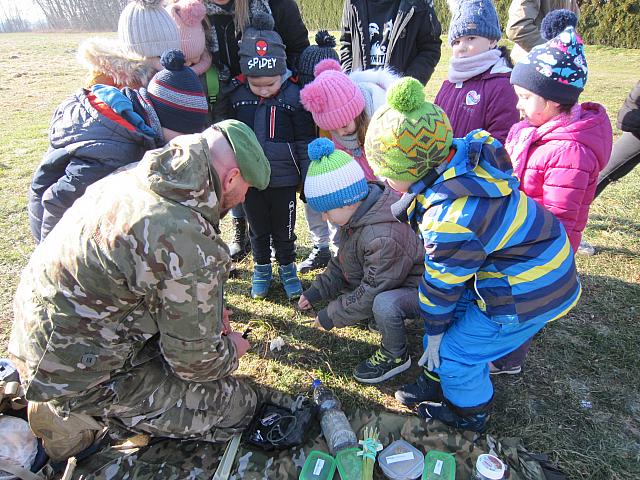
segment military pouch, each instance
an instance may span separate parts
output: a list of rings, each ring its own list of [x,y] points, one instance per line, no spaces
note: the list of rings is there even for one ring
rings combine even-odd
[[[244,442],[249,445],[255,446],[267,451],[287,449],[304,443],[316,414],[316,407],[305,397],[289,410],[279,406],[267,403],[261,404],[244,435]]]

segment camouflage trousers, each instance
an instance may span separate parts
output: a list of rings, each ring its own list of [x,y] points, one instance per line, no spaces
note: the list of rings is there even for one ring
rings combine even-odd
[[[68,412],[81,413],[100,418],[109,426],[120,427],[132,432],[179,439],[199,439],[211,442],[225,442],[235,433],[244,430],[250,422],[257,405],[257,394],[247,380],[233,376],[229,376],[210,382],[190,382],[177,377],[161,358],[155,358],[143,364],[117,373],[107,382],[99,385],[79,396],[63,401],[54,401],[57,412],[63,416]]]

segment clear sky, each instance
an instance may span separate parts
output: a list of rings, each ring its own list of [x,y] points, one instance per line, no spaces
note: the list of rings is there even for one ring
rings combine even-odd
[[[31,0],[0,0],[0,12],[4,15],[8,11],[12,12],[16,10],[20,12],[23,18],[30,21],[44,20],[44,15],[40,8]]]

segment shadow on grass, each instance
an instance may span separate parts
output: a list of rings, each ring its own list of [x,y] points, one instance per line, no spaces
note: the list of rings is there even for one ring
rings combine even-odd
[[[632,221],[627,217],[615,217],[596,214],[589,215],[589,229],[596,231],[606,231],[612,228],[622,231],[626,234],[640,238],[640,223]]]
[[[496,401],[491,430],[499,436],[517,436],[523,438],[526,446],[532,450],[550,453],[553,459],[570,478],[609,479],[640,478],[640,423],[638,417],[640,410],[639,378],[637,373],[640,368],[640,352],[637,347],[640,337],[637,327],[640,313],[640,286],[608,276],[582,274],[584,290],[580,303],[568,316],[546,326],[535,339],[523,375],[494,378]]]

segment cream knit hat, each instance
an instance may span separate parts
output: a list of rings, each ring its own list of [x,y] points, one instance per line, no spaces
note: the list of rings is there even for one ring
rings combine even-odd
[[[166,50],[180,49],[180,37],[176,23],[162,5],[162,0],[136,0],[131,2],[125,7],[120,16],[118,26],[118,36],[124,50],[145,57],[160,57]]]

